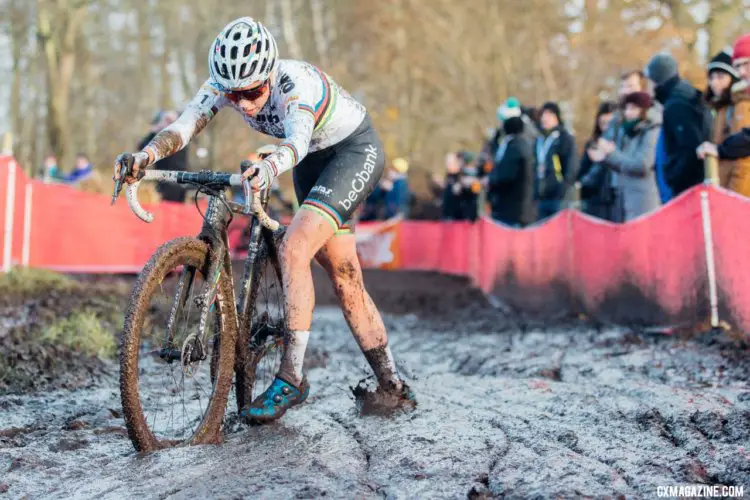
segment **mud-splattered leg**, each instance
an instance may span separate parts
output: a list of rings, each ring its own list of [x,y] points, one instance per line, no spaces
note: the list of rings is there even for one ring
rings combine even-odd
[[[395,365],[388,342],[386,330],[378,310],[364,287],[362,272],[357,258],[355,236],[350,234],[334,237],[316,254],[316,259],[327,271],[340,302],[346,320],[354,336],[376,376],[380,385],[385,388],[400,390],[402,384]]]
[[[302,379],[302,364],[309,334],[315,300],[311,269],[311,262],[318,250],[334,235],[334,228],[320,215],[312,211],[300,210],[295,216],[287,231],[280,250],[280,256],[287,314],[287,327],[289,331],[285,343],[279,375],[292,384],[299,385]]]

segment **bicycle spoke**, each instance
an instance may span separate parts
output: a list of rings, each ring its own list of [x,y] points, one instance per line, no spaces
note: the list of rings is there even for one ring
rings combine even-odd
[[[171,361],[159,358],[160,347],[182,352],[188,337],[197,338],[202,307],[197,307],[196,298],[204,292],[204,278],[199,271],[184,274],[192,277],[192,283],[183,282],[183,273],[176,272],[161,281],[152,299],[148,321],[151,327],[151,341],[143,343],[140,374],[141,386],[148,391],[148,397],[142,399],[143,412],[150,429],[159,440],[178,441],[186,439],[196,431],[197,425],[208,410],[213,391],[210,374],[210,362],[215,339],[221,322],[215,317],[221,312],[218,303],[214,303],[209,314],[205,335],[208,340],[203,347],[206,358],[202,361],[189,362],[177,359]],[[175,304],[181,297],[184,301],[176,308],[173,320],[174,324],[171,337],[167,324]],[[189,287],[179,294],[179,286]],[[153,344],[158,349],[144,348]]]

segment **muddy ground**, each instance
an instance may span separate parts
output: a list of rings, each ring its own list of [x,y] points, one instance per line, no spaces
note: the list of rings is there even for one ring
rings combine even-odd
[[[461,279],[422,273],[373,273],[367,273],[367,284],[385,315],[396,360],[418,395],[418,410],[392,418],[357,416],[349,387],[369,372],[327,287],[320,284],[308,366],[312,392],[308,403],[288,413],[280,423],[262,427],[232,426],[223,446],[190,447],[138,456],[127,438],[121,413],[116,364],[96,360],[96,368],[77,373],[73,363],[65,365],[77,375],[56,388],[55,377],[23,393],[0,395],[0,490],[9,498],[483,498],[655,497],[657,485],[718,484],[750,487],[750,350],[711,333],[690,339],[640,334],[624,327],[595,327],[580,321],[545,326],[492,308]],[[0,337],[7,352],[8,337]]]

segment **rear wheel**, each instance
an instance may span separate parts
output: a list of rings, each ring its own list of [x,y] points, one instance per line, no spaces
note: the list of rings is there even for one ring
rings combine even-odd
[[[240,336],[237,346],[235,365],[235,389],[238,411],[247,406],[271,384],[280,366],[287,321],[280,265],[277,251],[284,232],[280,231],[274,234],[266,232],[260,242],[260,249],[253,266],[248,307],[240,319]]]
[[[130,439],[138,451],[147,451],[182,444],[198,444],[217,443],[221,441],[221,429],[232,378],[236,332],[236,320],[231,279],[223,270],[218,280],[216,295],[205,322],[206,334],[205,341],[198,340],[209,246],[204,242],[193,238],[180,238],[167,243],[156,252],[141,273],[134,288],[127,311],[120,355],[120,379],[122,406]]]

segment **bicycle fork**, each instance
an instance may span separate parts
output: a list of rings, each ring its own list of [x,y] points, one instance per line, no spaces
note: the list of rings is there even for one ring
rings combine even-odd
[[[218,285],[222,272],[226,272],[233,285],[233,279],[226,232],[230,214],[223,203],[215,197],[211,197],[208,206],[199,238],[205,241],[209,247],[208,262],[202,271],[205,277],[205,283],[199,295],[195,300],[196,306],[200,308],[200,319],[197,333],[188,334],[181,346],[177,346],[174,341],[177,325],[177,315],[186,305],[193,289],[196,268],[183,268],[178,282],[169,316],[165,343],[159,353],[160,357],[169,363],[179,359],[183,366],[205,360],[208,354],[207,345],[207,326],[209,315],[214,312],[218,291]],[[223,298],[226,303],[234,304],[234,296]]]

